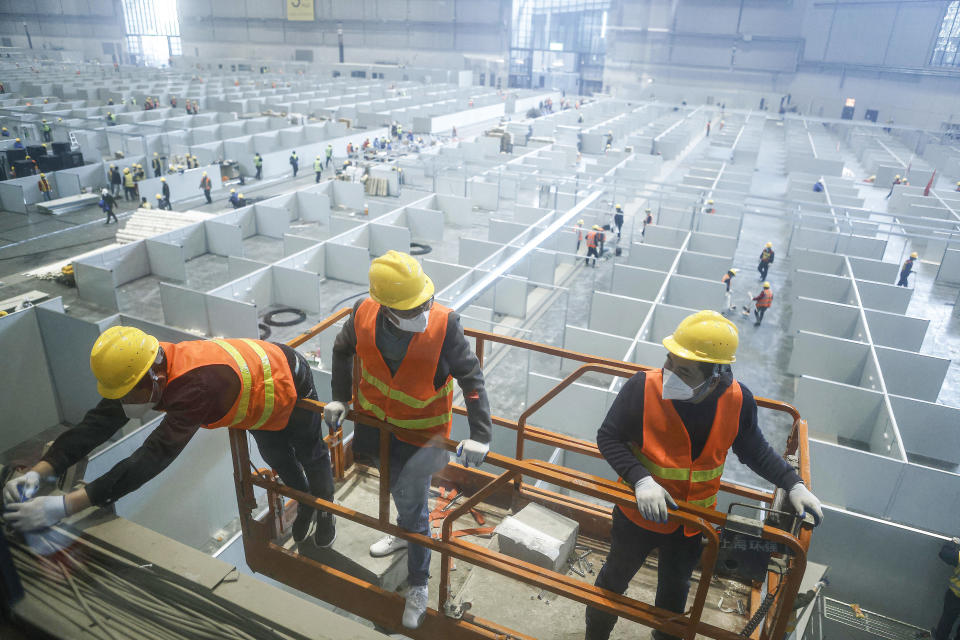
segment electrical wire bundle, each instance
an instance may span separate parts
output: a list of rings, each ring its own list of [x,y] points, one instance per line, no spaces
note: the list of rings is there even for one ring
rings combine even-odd
[[[307,640],[302,635],[283,628],[213,594],[207,589],[169,571],[150,565],[138,565],[133,560],[110,555],[115,552],[124,555],[121,550],[113,550],[108,554],[80,541],[47,557],[11,539],[10,546],[16,568],[28,596],[66,617],[70,608],[80,608],[93,626],[78,613],[70,619],[91,634],[107,640],[135,639],[178,640],[185,638],[201,640]]]

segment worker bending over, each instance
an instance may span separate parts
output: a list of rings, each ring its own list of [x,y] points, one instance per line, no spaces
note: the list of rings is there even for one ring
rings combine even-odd
[[[639,372],[627,381],[615,399],[597,434],[599,451],[625,484],[633,487],[638,508],[613,507],[610,552],[595,585],[622,595],[652,549],[660,549],[656,606],[682,614],[685,610],[692,572],[699,562],[702,546],[699,532],[668,521],[668,514],[681,500],[706,509],[715,508],[725,460],[731,447],[738,458],[764,479],[788,491],[790,504],[798,514],[811,513],[818,525],[823,516],[819,500],[806,488],[798,474],[767,443],[757,423],[757,406],[751,391],[734,379],[731,369],[738,343],[738,331],[735,325],[715,311],[700,311],[685,318],[663,342],[669,353],[662,369]],[[607,640],[618,617],[588,606],[586,613],[586,640]],[[674,638],[654,629],[653,640]]]
[[[276,471],[287,486],[332,501],[334,489],[329,453],[321,435],[320,414],[294,406],[299,398],[317,399],[312,373],[304,357],[286,345],[250,339],[200,340],[175,343],[162,342],[134,327],[116,326],[106,330],[94,343],[89,361],[102,399],[78,424],[58,437],[39,463],[24,474],[8,482],[3,493],[7,521],[22,532],[43,529],[91,505],[106,506],[132,492],[163,471],[177,457],[199,428],[228,428],[249,430],[266,462]],[[43,481],[51,481],[109,439],[132,418],[139,418],[152,410],[166,413],[161,422],[135,452],[86,486],[64,495],[34,497]],[[330,512],[319,512],[313,543],[322,548],[331,545],[336,535],[334,517]],[[292,527],[294,540],[301,543],[313,532],[315,509],[301,504]]]
[[[457,313],[434,302],[434,285],[413,256],[391,250],[373,261],[369,271],[370,297],[358,302],[334,342],[332,366],[332,401],[325,406],[324,418],[333,430],[342,422],[352,397],[356,411],[405,429],[436,438],[450,438],[452,422],[453,382],[456,378],[465,398],[470,434],[457,448],[458,460],[467,466],[479,466],[488,452],[492,426],[482,370],[463,333]],[[398,513],[397,526],[409,532],[430,536],[428,500],[431,476],[448,464],[447,451],[411,437],[390,434],[390,488]],[[427,608],[430,550],[412,544],[407,551],[408,589],[402,623],[407,628],[419,628]],[[355,426],[353,450],[356,457],[379,460],[379,429],[362,423],[362,416]],[[404,539],[387,536],[369,547],[372,556],[381,557],[408,546]],[[360,359],[356,395],[352,395],[354,355]]]

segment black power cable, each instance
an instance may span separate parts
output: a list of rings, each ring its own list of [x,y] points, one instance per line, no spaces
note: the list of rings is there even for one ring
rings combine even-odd
[[[410,255],[415,256],[424,255],[429,254],[432,250],[432,246],[422,243],[410,242]]]
[[[264,323],[271,326],[282,327],[292,326],[298,324],[306,319],[306,313],[299,309],[288,307],[268,312],[264,317]],[[282,314],[295,314],[296,318],[292,320],[274,320],[275,316]]]

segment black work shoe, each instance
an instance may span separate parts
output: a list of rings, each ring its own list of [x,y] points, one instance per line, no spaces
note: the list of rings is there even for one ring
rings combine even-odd
[[[336,536],[336,530],[335,517],[331,512],[319,511],[317,514],[317,524],[313,539],[315,547],[322,548],[329,548],[335,540]]]
[[[294,542],[301,543],[313,534],[315,530],[315,525],[314,516],[316,512],[313,508],[305,507],[298,507],[298,514],[292,526],[292,533]]]

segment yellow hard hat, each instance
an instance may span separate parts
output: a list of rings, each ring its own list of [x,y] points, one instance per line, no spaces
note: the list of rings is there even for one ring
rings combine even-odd
[[[710,205],[714,204],[714,200],[710,199],[707,202],[707,204],[712,204]]]
[[[207,172],[205,170],[202,174],[202,176],[207,176]]]
[[[717,364],[729,364],[734,362],[739,340],[736,325],[716,311],[705,310],[694,313],[682,320],[673,333],[661,341],[669,352],[684,359]]]
[[[124,173],[129,173],[130,171],[129,167],[125,167],[123,170]]]
[[[765,281],[763,284],[763,288],[766,289],[772,288],[769,282]]]
[[[621,204],[617,203],[619,204],[615,204],[615,208],[619,209],[622,208]]]
[[[161,182],[166,182],[166,178],[164,177],[162,177],[160,178]]]
[[[152,366],[159,351],[159,340],[134,327],[114,326],[102,333],[93,346],[90,357],[91,370],[98,381],[97,388],[101,396],[110,399],[120,399],[132,390]]]
[[[230,191],[230,193],[235,193],[236,191],[236,189],[231,188]]]
[[[407,310],[415,308],[429,300],[434,295],[435,287],[431,279],[423,272],[422,267],[416,259],[405,253],[392,250],[373,260],[369,269],[370,295],[373,300],[382,305],[399,310]]]
[[[918,253],[916,252],[912,252],[910,255],[910,257],[915,259],[918,258]]]
[[[158,199],[162,199],[162,195],[159,193],[158,193],[154,196]]]
[[[20,142],[21,141],[21,137],[20,139],[19,137],[15,139],[16,142]]]
[[[594,224],[593,226],[592,224],[592,229],[595,230],[602,230],[602,228],[598,225]]]
[[[584,220],[583,219],[579,219],[577,222],[578,225],[582,225],[584,224]]]
[[[153,156],[156,156],[154,157],[158,156],[158,153],[157,152],[153,152]]]
[[[45,173],[40,173],[40,177],[45,177]]]
[[[895,179],[900,179],[901,177],[898,173],[895,177]]]
[[[729,272],[735,275],[737,274],[739,270],[736,268],[732,268],[728,270],[730,271]]]
[[[772,242],[767,242],[765,245],[766,248],[772,248]]]
[[[242,193],[238,194],[238,197],[242,199],[244,197]]]

